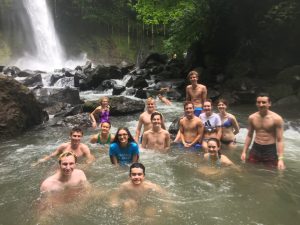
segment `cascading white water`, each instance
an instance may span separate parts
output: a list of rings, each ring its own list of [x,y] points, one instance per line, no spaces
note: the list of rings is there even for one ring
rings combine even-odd
[[[27,34],[26,35],[31,37],[27,39],[32,39],[35,48],[34,53],[25,52],[24,56],[11,63],[11,64],[23,69],[40,70],[51,71],[55,69],[59,69],[63,67],[74,68],[78,65],[83,65],[88,60],[87,55],[83,53],[76,57],[69,59],[66,58],[63,48],[56,33],[54,25],[52,16],[48,8],[46,0],[22,0],[23,5],[30,21],[30,25],[32,29],[27,29]],[[32,30],[32,35],[28,33]]]
[[[17,66],[29,69],[40,69],[47,70],[57,68],[61,68],[63,65],[65,60],[64,51],[61,45],[58,37],[55,30],[54,26],[53,19],[47,5],[46,0],[23,0],[23,5],[26,10],[30,20],[33,33],[33,37],[36,48],[36,54],[32,55],[26,52],[24,57],[20,58],[17,62]]]

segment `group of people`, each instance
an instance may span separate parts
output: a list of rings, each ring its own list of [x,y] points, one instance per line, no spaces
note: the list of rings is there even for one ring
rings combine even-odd
[[[144,182],[145,168],[143,164],[139,163],[140,153],[139,149],[153,149],[165,154],[170,150],[171,140],[170,135],[165,126],[165,120],[162,114],[156,111],[155,99],[150,97],[146,101],[146,110],[139,117],[134,137],[126,127],[119,127],[115,135],[111,134],[110,111],[109,101],[108,97],[101,97],[99,106],[90,114],[91,121],[94,128],[100,127],[100,132],[90,137],[90,142],[102,145],[109,145],[109,155],[111,163],[115,165],[130,165],[130,181],[120,186],[124,189],[161,189],[156,185],[150,182]],[[235,116],[227,112],[228,104],[225,99],[219,99],[216,103],[219,113],[213,112],[213,102],[207,98],[207,88],[203,85],[198,83],[200,75],[195,71],[191,71],[187,77],[191,84],[186,87],[186,101],[184,105],[184,115],[179,120],[179,130],[174,142],[186,149],[199,151],[203,151],[203,160],[207,161],[210,166],[217,167],[234,165],[232,161],[220,151],[225,146],[230,149],[235,148],[236,142],[235,135],[239,133],[239,125]],[[259,94],[256,99],[256,104],[258,111],[250,115],[248,121],[248,131],[241,156],[241,160],[253,163],[259,163],[284,169],[285,165],[283,159],[284,148],[283,141],[283,118],[270,110],[271,102],[268,94]],[[45,180],[40,187],[42,192],[50,192],[81,184],[86,183],[86,178],[83,171],[74,168],[78,157],[85,156],[87,164],[93,162],[95,158],[87,145],[80,142],[84,132],[76,126],[70,133],[70,142],[60,145],[53,153],[40,159],[38,163],[44,162],[58,155],[59,168],[56,173]],[[167,105],[173,104],[161,94],[159,98]],[[247,153],[253,138],[255,132],[254,141],[247,160]]]

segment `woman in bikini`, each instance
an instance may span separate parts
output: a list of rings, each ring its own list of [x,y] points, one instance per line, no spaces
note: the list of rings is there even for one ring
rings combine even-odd
[[[235,116],[231,114],[226,111],[228,106],[228,104],[226,100],[224,99],[219,99],[217,102],[217,106],[219,111],[219,115],[221,119],[222,123],[222,132],[221,141],[222,145],[228,146],[228,147],[232,149],[236,147],[236,140],[235,135],[239,133],[239,125],[237,121]]]
[[[222,154],[221,154],[220,150],[221,144],[220,146],[220,141],[216,138],[209,138],[207,142],[207,144],[208,152],[204,154],[204,159],[208,164],[208,166],[206,166],[198,168],[198,172],[199,172],[206,175],[212,175],[221,174],[222,172],[221,168],[230,166],[234,168],[236,168],[236,167],[232,161],[226,156]]]

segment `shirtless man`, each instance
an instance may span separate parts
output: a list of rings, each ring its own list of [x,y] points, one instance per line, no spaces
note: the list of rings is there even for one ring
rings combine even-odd
[[[248,119],[248,131],[245,142],[241,158],[244,162],[246,158],[247,151],[252,141],[254,132],[255,130],[255,135],[254,142],[250,151],[247,162],[256,163],[261,162],[266,165],[273,166],[278,166],[276,167],[281,170],[286,168],[283,159],[284,150],[283,135],[283,120],[281,116],[270,110],[271,102],[268,94],[262,93],[257,96],[256,101],[256,105],[258,109],[258,112],[251,114]]]
[[[195,109],[194,112],[196,116],[199,116],[202,110],[203,103],[207,96],[207,90],[206,86],[202,85],[203,84],[198,84],[199,76],[197,72],[195,71],[191,71],[188,75],[187,77],[189,80],[191,84],[186,87],[186,101],[192,101],[194,105]]]
[[[220,116],[212,111],[212,102],[210,99],[206,99],[204,102],[203,107],[203,111],[199,116],[204,126],[204,131],[202,143],[202,146],[206,153],[208,151],[207,144],[208,139],[213,138],[220,140],[222,135],[222,131],[221,126],[222,124]]]
[[[143,164],[137,162],[130,165],[129,176],[130,180],[121,184],[119,190],[112,195],[110,202],[111,206],[115,207],[119,206],[120,202],[120,195],[126,195],[126,199],[123,203],[124,210],[126,214],[131,213],[137,211],[138,207],[138,202],[143,196],[147,196],[147,193],[151,192],[155,192],[159,194],[165,194],[165,192],[160,186],[149,181],[145,180],[145,168]],[[145,210],[145,214],[149,216],[149,214],[153,215],[154,208],[147,206]]]
[[[141,114],[139,118],[138,124],[136,129],[135,140],[137,143],[141,143],[139,141],[140,136],[144,136],[143,135],[141,135],[141,131],[143,125],[143,132],[144,132],[151,129],[152,127],[151,119],[151,115],[154,111],[155,112],[156,107],[155,106],[155,101],[153,98],[149,97],[146,101],[146,111]],[[162,119],[162,123],[161,125],[164,130],[165,128],[164,119],[163,121]]]
[[[181,141],[183,145],[185,148],[196,147],[195,145],[200,143],[198,142],[202,139],[203,131],[203,126],[202,122],[198,117],[194,115],[194,106],[192,102],[186,102],[184,105],[185,116],[179,121],[179,128]]]
[[[42,163],[52,158],[53,157],[58,156],[64,152],[71,152],[75,153],[77,157],[81,157],[84,156],[87,158],[86,162],[89,163],[93,162],[95,158],[94,157],[91,153],[89,147],[81,142],[81,139],[83,135],[83,131],[79,127],[75,127],[71,130],[70,135],[70,142],[64,143],[59,146],[54,152],[49,155],[44,157],[44,158],[38,160],[37,164]]]
[[[44,181],[43,181],[39,190],[43,193],[57,192],[62,191],[69,188],[74,187],[85,186],[83,185],[87,184],[87,180],[85,175],[83,171],[78,169],[75,169],[77,160],[77,156],[72,152],[63,152],[59,157],[59,170],[57,170],[55,174],[49,177]]]
[[[161,128],[162,118],[163,120],[162,116],[159,112],[155,112],[151,114],[151,118],[152,128],[144,133],[142,142],[142,146],[143,148],[159,150],[159,151],[164,153],[168,151],[170,147],[170,135],[168,131]]]

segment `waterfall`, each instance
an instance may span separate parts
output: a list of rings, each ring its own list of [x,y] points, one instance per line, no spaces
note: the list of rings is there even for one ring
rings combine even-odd
[[[66,60],[65,54],[55,30],[53,19],[47,4],[46,0],[22,0],[24,7],[29,18],[32,34],[29,34],[30,30],[31,29],[27,29],[27,35],[32,35],[33,44],[36,48],[31,52],[35,52],[33,53],[25,52],[23,57],[19,58],[16,62],[15,65],[23,69],[45,70],[47,71],[55,69],[60,68],[69,64],[69,65],[73,66],[75,62],[71,63]],[[80,64],[81,62],[84,60],[80,60]]]

